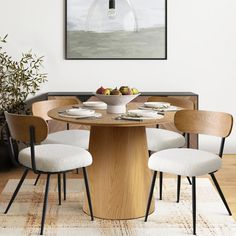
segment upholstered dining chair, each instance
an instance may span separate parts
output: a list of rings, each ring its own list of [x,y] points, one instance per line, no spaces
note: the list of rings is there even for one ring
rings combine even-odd
[[[175,124],[178,130],[185,133],[212,135],[212,136],[221,137],[221,143],[219,152],[219,156],[210,152],[188,148],[177,148],[164,150],[154,153],[149,159],[148,165],[150,169],[154,171],[146,212],[145,221],[147,221],[152,197],[157,173],[157,171],[169,173],[182,176],[188,176],[192,177],[192,206],[193,228],[193,234],[196,235],[196,177],[207,174],[210,175],[227,210],[230,216],[231,212],[218,183],[214,173],[218,171],[221,167],[223,153],[225,140],[231,133],[233,122],[233,117],[228,113],[204,111],[192,110],[183,110],[177,112],[174,119]]]
[[[187,145],[189,148],[189,136],[186,136],[186,140],[183,134],[177,132],[164,129],[158,127],[156,128],[146,128],[147,142],[149,153],[150,156],[152,153],[171,148],[182,148],[185,144],[187,140]],[[148,98],[148,102],[165,102],[169,103],[174,106],[180,107],[185,109],[192,110],[194,109],[194,105],[192,101],[187,99],[181,98],[165,97],[153,96]],[[159,174],[159,186],[160,184],[159,198],[161,201],[162,197],[162,192],[163,174],[161,171]],[[177,176],[177,202],[179,202],[180,192],[181,176]],[[192,184],[188,176],[187,178],[188,180],[190,184]]]
[[[40,117],[28,115],[11,114],[5,111],[5,115],[9,131],[9,144],[11,148],[11,155],[16,164],[18,164],[24,167],[24,172],[8,205],[4,213],[6,214],[10,208],[27,175],[29,170],[31,170],[37,174],[45,174],[47,177],[43,207],[40,233],[42,236],[44,229],[44,225],[46,214],[47,203],[49,188],[50,178],[52,174],[56,174],[59,180],[61,174],[78,168],[82,168],[83,172],[87,197],[91,218],[93,221],[93,214],[91,201],[89,187],[86,170],[86,167],[92,164],[92,156],[88,151],[82,148],[70,145],[60,144],[39,144],[47,138],[48,134],[48,126],[45,120]],[[17,159],[12,144],[12,140],[20,141],[29,145],[30,146],[21,150]],[[61,192],[60,185],[58,185],[59,206],[61,203]]]
[[[88,149],[90,131],[88,130],[75,129],[71,130],[69,129],[69,125],[67,122],[66,127],[68,129],[48,134],[50,135],[42,142],[45,144],[65,144],[77,146],[86,149]],[[32,104],[32,111],[33,115],[38,116],[42,118],[47,121],[52,120],[47,114],[49,110],[59,107],[74,105],[78,104],[77,100],[73,98],[68,98],[64,99],[58,99],[48,100],[36,102]],[[64,200],[66,200],[66,173],[63,173],[64,196]],[[40,177],[40,173],[36,178],[35,185],[36,185]],[[58,178],[58,182],[60,181]]]

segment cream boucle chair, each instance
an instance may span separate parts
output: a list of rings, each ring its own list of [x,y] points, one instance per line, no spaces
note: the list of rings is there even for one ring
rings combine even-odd
[[[225,138],[229,136],[231,132],[233,123],[233,118],[230,114],[219,112],[202,111],[192,110],[183,110],[177,112],[174,119],[177,129],[182,132],[187,133],[211,135],[221,137],[221,143],[219,155],[210,152],[188,148],[177,148],[164,150],[154,153],[149,159],[148,165],[150,169],[154,171],[146,212],[145,221],[147,221],[152,197],[157,173],[157,171],[171,173],[180,176],[187,176],[192,177],[192,205],[193,227],[193,234],[196,235],[196,177],[202,175],[209,174],[213,181],[226,208],[231,216],[231,212],[214,174],[217,171],[221,168],[222,158],[225,142]]]
[[[69,129],[69,125],[67,122],[66,126],[67,128],[68,129],[48,134],[47,138],[42,142],[45,144],[65,144],[72,145],[83,148],[87,150],[88,149],[90,132],[89,130],[74,129],[72,130]],[[47,121],[53,120],[47,114],[49,110],[59,107],[75,105],[78,105],[78,100],[77,100],[73,98],[66,98],[64,99],[58,99],[48,100],[36,102],[32,104],[32,111],[33,115],[38,116],[42,118],[46,121],[49,122]],[[64,200],[66,200],[66,173],[63,173],[64,196]],[[40,177],[40,175],[37,176],[34,186],[35,185],[36,185]],[[57,182],[60,182],[59,178]]]
[[[148,148],[150,155],[153,153],[163,150],[171,148],[183,148],[186,143],[184,135],[180,133],[173,131],[171,131],[157,127],[158,128],[146,128],[147,142]],[[194,105],[192,101],[185,98],[162,97],[159,96],[153,96],[148,98],[148,102],[165,102],[169,103],[174,106],[180,107],[186,109],[192,110],[194,109]],[[163,176],[163,172],[159,172],[159,182],[160,186],[159,197],[160,201],[162,198],[162,188]],[[178,177],[178,181],[177,202],[179,202],[179,187],[181,179],[179,175]],[[189,146],[189,138],[187,135],[187,146]],[[191,182],[188,176],[187,177],[187,178],[190,184],[191,184]]]
[[[13,148],[11,150],[12,159],[18,164],[24,167],[24,172],[10,201],[5,211],[5,215],[10,208],[29,170],[31,170],[37,174],[46,174],[47,178],[43,208],[40,233],[42,236],[44,229],[44,225],[46,213],[48,193],[49,189],[50,178],[52,174],[56,174],[60,180],[60,174],[79,168],[83,169],[84,178],[86,190],[90,211],[91,218],[93,221],[93,214],[88,182],[86,171],[86,167],[92,164],[92,157],[89,152],[82,148],[70,145],[60,144],[40,144],[48,137],[48,126],[45,120],[41,117],[13,114],[5,112],[6,119],[9,130],[9,143],[11,148],[12,146],[12,140],[20,141],[29,145],[30,146],[21,150],[17,158]],[[59,206],[61,199],[61,193],[60,184],[58,184]]]

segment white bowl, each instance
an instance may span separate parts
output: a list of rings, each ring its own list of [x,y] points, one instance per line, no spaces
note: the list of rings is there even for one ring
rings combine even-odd
[[[140,95],[141,93],[134,95],[108,95],[96,94],[95,92],[95,96],[99,98],[99,99],[107,104],[107,112],[110,113],[125,113],[126,111],[126,104],[127,104],[134,99]]]
[[[96,111],[92,110],[77,108],[72,108],[74,109],[70,109],[66,110],[66,112],[68,115],[75,116],[86,116],[93,115],[96,113],[94,112]]]

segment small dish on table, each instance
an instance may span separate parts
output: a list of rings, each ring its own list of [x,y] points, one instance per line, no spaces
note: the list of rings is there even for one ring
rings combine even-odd
[[[96,111],[87,109],[79,108],[71,108],[73,109],[68,109],[64,111],[58,112],[59,114],[59,116],[70,118],[77,118],[75,119],[84,118],[92,118],[92,117],[96,118],[101,117],[101,114],[100,113],[96,113],[94,112]]]
[[[166,108],[170,107],[171,104],[166,102],[145,102],[144,105],[145,107],[152,108],[156,108],[161,109],[162,108]]]
[[[181,108],[174,106],[173,107],[170,103],[164,102],[146,102],[141,106],[140,105],[139,109],[144,110],[151,110],[159,112],[160,112],[177,111],[181,109]]]
[[[117,117],[117,119],[132,120],[141,120],[139,121],[150,119],[162,119],[164,115],[161,115],[154,111],[140,110],[127,110],[129,111],[125,114],[119,115],[121,116]]]
[[[93,109],[99,109],[103,110],[107,109],[107,104],[103,102],[97,101],[85,101],[87,102],[83,102],[83,107]]]

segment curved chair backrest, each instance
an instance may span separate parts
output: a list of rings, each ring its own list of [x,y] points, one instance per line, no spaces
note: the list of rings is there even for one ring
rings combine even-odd
[[[33,115],[41,117],[45,120],[47,121],[52,119],[47,114],[49,110],[59,107],[67,106],[72,105],[78,104],[79,103],[78,100],[71,98],[67,99],[60,99],[48,100],[36,102],[32,104],[32,111]]]
[[[229,136],[231,132],[233,124],[233,118],[231,114],[220,112],[205,111],[197,110],[183,110],[176,112],[174,119],[175,126],[176,126],[178,130],[185,133],[202,134],[210,135],[225,138]]]
[[[174,106],[181,107],[186,109],[193,110],[194,108],[194,103],[190,100],[183,98],[164,97],[158,96],[152,96],[150,97],[149,97],[147,101],[150,102],[167,102]]]
[[[29,143],[30,141],[30,128],[34,126],[35,136],[35,143],[39,143],[44,140],[45,140],[48,134],[48,126],[45,120],[40,117],[28,115],[12,114],[13,113],[4,112],[5,116],[8,126],[10,132],[10,136],[14,139],[22,142]]]

